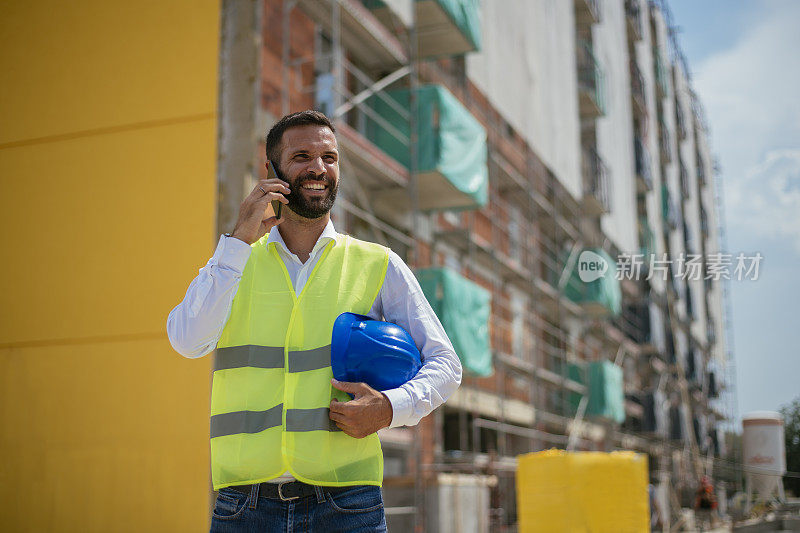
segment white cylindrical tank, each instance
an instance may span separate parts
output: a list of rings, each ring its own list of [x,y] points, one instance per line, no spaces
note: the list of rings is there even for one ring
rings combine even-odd
[[[757,493],[759,502],[770,499],[777,489],[779,496],[783,497],[781,479],[786,470],[784,427],[783,417],[778,413],[770,411],[759,411],[746,414],[743,418],[743,431],[742,440],[745,474],[749,494],[753,491]]]

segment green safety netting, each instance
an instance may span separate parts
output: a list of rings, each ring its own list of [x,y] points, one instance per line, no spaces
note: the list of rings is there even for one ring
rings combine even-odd
[[[670,220],[672,219],[672,208],[669,189],[666,183],[664,183],[661,188],[662,210],[662,219],[665,224],[670,224]]]
[[[476,51],[481,49],[481,38],[480,9],[479,0],[435,0],[435,1],[472,45]],[[416,0],[417,3],[432,0]]]
[[[488,291],[448,268],[429,268],[418,271],[416,274],[425,295],[442,324],[458,355],[465,371],[478,376],[489,376],[493,373],[488,326],[491,296]]]
[[[418,174],[437,173],[446,179],[452,187],[470,199],[469,204],[461,207],[477,207],[486,205],[488,196],[487,139],[486,131],[461,103],[444,87],[436,85],[424,85],[417,90],[418,111],[417,120],[418,145],[417,168]],[[367,121],[367,137],[380,148],[406,167],[410,168],[410,154],[407,142],[370,117]],[[367,100],[367,105],[407,139],[410,132],[409,122],[400,115],[395,108],[376,94]],[[407,111],[410,106],[410,90],[404,88],[386,91],[384,94],[398,103]],[[426,189],[425,180],[433,178],[424,175],[419,184],[420,194],[424,194]]]
[[[416,0],[416,2],[433,2],[437,4],[459,30],[467,39],[476,51],[481,49],[481,35],[480,12],[479,0]],[[386,7],[384,0],[362,0],[365,6],[370,9],[377,9]]]
[[[615,316],[619,315],[621,311],[622,295],[620,281],[616,277],[616,262],[605,250],[598,248],[589,248],[588,250],[602,257],[609,264],[605,274],[594,280],[585,282],[581,280],[579,270],[578,257],[574,258],[570,274],[564,290],[564,295],[573,302],[583,304],[591,302],[600,304]],[[568,254],[564,253],[561,263],[564,269],[568,267]]]
[[[623,382],[623,373],[622,368],[609,361],[600,361],[590,362],[588,366],[588,379],[589,397],[586,414],[590,416],[602,417],[621,423],[625,420]]]

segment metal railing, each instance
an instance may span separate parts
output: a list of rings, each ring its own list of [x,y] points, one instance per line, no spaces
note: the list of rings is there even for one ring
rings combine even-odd
[[[673,230],[677,228],[677,212],[668,188],[665,183],[662,187],[662,218],[665,223],[665,229]]]
[[[605,114],[605,97],[603,72],[593,53],[593,48],[591,42],[584,40],[578,42],[577,57],[578,75],[579,89],[589,94],[601,114]]]
[[[634,140],[636,174],[642,181],[647,191],[652,190],[652,179],[650,165],[650,159],[649,154],[641,138],[637,135]]]
[[[576,8],[577,22],[580,24],[591,24],[601,22],[601,14],[599,0],[576,0]]]
[[[625,0],[625,11],[629,23],[629,27],[632,31],[634,41],[641,39],[643,34],[643,28],[640,5],[639,4],[639,0]]]
[[[681,187],[682,197],[683,200],[688,199],[691,193],[688,170],[681,157],[679,157],[679,178]]]
[[[670,162],[672,159],[672,152],[669,134],[669,130],[663,120],[659,120],[659,143],[662,159],[665,162]]]
[[[688,132],[685,116],[681,106],[679,102],[676,102],[675,108],[676,110],[676,119],[677,127],[680,139],[686,139]]]
[[[666,67],[659,48],[654,47],[653,50],[654,66],[656,77],[657,87],[662,97],[666,97],[668,94],[668,85]]]
[[[708,217],[705,209],[701,203],[700,208],[700,225],[702,233],[707,236],[709,231]]]
[[[696,165],[698,181],[703,186],[706,182],[706,174],[705,165],[702,157],[698,151],[696,154]]]
[[[609,212],[611,207],[609,190],[608,171],[607,167],[597,152],[594,148],[584,148],[583,159],[583,172],[585,180],[585,194],[589,195],[597,201],[603,208],[605,212]]]
[[[645,82],[637,63],[635,59],[631,59],[630,64],[632,95],[634,101],[639,110],[642,114],[646,114],[646,99],[644,86]]]

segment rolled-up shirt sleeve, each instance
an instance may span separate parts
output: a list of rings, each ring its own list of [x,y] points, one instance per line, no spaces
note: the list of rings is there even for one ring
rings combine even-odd
[[[183,356],[190,358],[196,358],[207,354],[214,350],[230,314],[231,308],[243,271],[251,252],[251,246],[234,237],[221,236],[214,254],[190,285],[183,300],[170,312],[167,321],[167,332],[172,347]]]
[[[381,319],[381,314],[385,320],[399,325],[409,332],[421,353],[423,364],[416,376],[398,388],[383,391],[392,405],[393,415],[390,427],[413,426],[446,401],[455,391],[461,383],[462,367],[458,357],[441,323],[425,297],[416,278],[409,268],[398,255],[390,251],[386,277],[370,313],[371,318]]]

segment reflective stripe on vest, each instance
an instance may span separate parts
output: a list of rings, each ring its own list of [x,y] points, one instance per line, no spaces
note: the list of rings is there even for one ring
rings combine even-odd
[[[211,417],[211,438],[242,433],[258,433],[264,430],[281,425],[283,405],[279,405],[264,411],[240,411],[215,415]],[[288,409],[286,415],[286,431],[312,431],[316,430],[329,431],[342,431],[329,419],[329,408],[319,408],[315,409]]]
[[[350,401],[349,396],[331,387],[330,346],[333,321],[341,312],[368,314],[383,282],[388,264],[388,250],[378,245],[344,237],[327,245],[300,295],[295,294],[290,278],[274,244],[266,246],[267,236],[254,244],[232,305],[231,314],[220,339],[215,359],[211,409],[211,431],[212,479],[215,490],[225,486],[266,481],[289,471],[298,479],[307,483],[337,486],[364,484],[381,485],[384,464],[377,434],[359,440],[348,436],[329,419],[330,400]]]
[[[261,368],[284,368],[284,347],[278,347],[247,345],[245,346],[235,346],[218,349],[215,361],[214,370],[248,367]],[[288,355],[288,372],[299,372],[323,368],[330,365],[330,358],[331,346],[327,345],[322,347],[303,351],[290,351]]]

